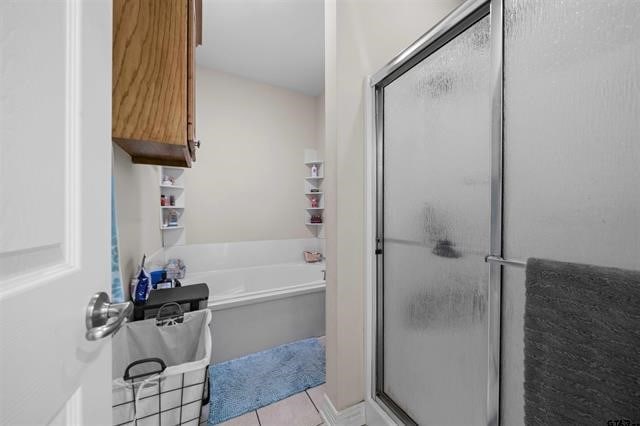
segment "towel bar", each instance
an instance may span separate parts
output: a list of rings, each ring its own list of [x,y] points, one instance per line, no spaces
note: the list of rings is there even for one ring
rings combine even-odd
[[[525,261],[510,259],[505,259],[499,256],[491,255],[489,255],[485,257],[485,262],[494,263],[507,266],[523,267],[527,266]]]

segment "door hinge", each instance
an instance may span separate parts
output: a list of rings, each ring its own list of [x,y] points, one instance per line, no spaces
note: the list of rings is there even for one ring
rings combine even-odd
[[[375,255],[380,255],[383,253],[382,246],[382,239],[380,238],[376,238],[376,242]]]

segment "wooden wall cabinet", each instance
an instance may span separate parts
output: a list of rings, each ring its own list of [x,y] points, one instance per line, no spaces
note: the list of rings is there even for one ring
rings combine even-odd
[[[112,140],[130,154],[134,163],[151,164],[182,167],[190,167],[195,156],[195,47],[201,40],[201,22],[202,0],[113,0],[113,69]]]

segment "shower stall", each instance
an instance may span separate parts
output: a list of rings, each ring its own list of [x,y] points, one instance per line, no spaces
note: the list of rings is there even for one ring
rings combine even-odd
[[[370,208],[375,211],[371,228],[372,268],[371,394],[395,420],[406,424],[469,425],[523,424],[523,348],[524,270],[486,261],[488,255],[493,259],[538,257],[640,270],[640,2],[624,0],[489,0],[468,0],[371,77],[369,158],[371,163]]]

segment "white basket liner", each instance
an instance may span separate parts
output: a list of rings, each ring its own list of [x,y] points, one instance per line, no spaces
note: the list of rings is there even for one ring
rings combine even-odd
[[[163,359],[167,367],[162,374],[153,376],[141,389],[138,382],[135,386],[138,402],[136,413],[137,418],[151,416],[138,421],[138,425],[158,425],[158,396],[150,396],[158,393],[158,380],[160,384],[162,410],[176,407],[162,414],[162,424],[175,424],[199,417],[205,377],[211,354],[211,335],[209,327],[211,320],[211,313],[208,309],[183,314],[185,322],[167,327],[157,327],[155,319],[128,323],[118,332],[113,341],[113,406],[113,425],[134,421],[133,393],[131,383],[123,380],[124,369],[132,362],[141,359],[154,357]]]

